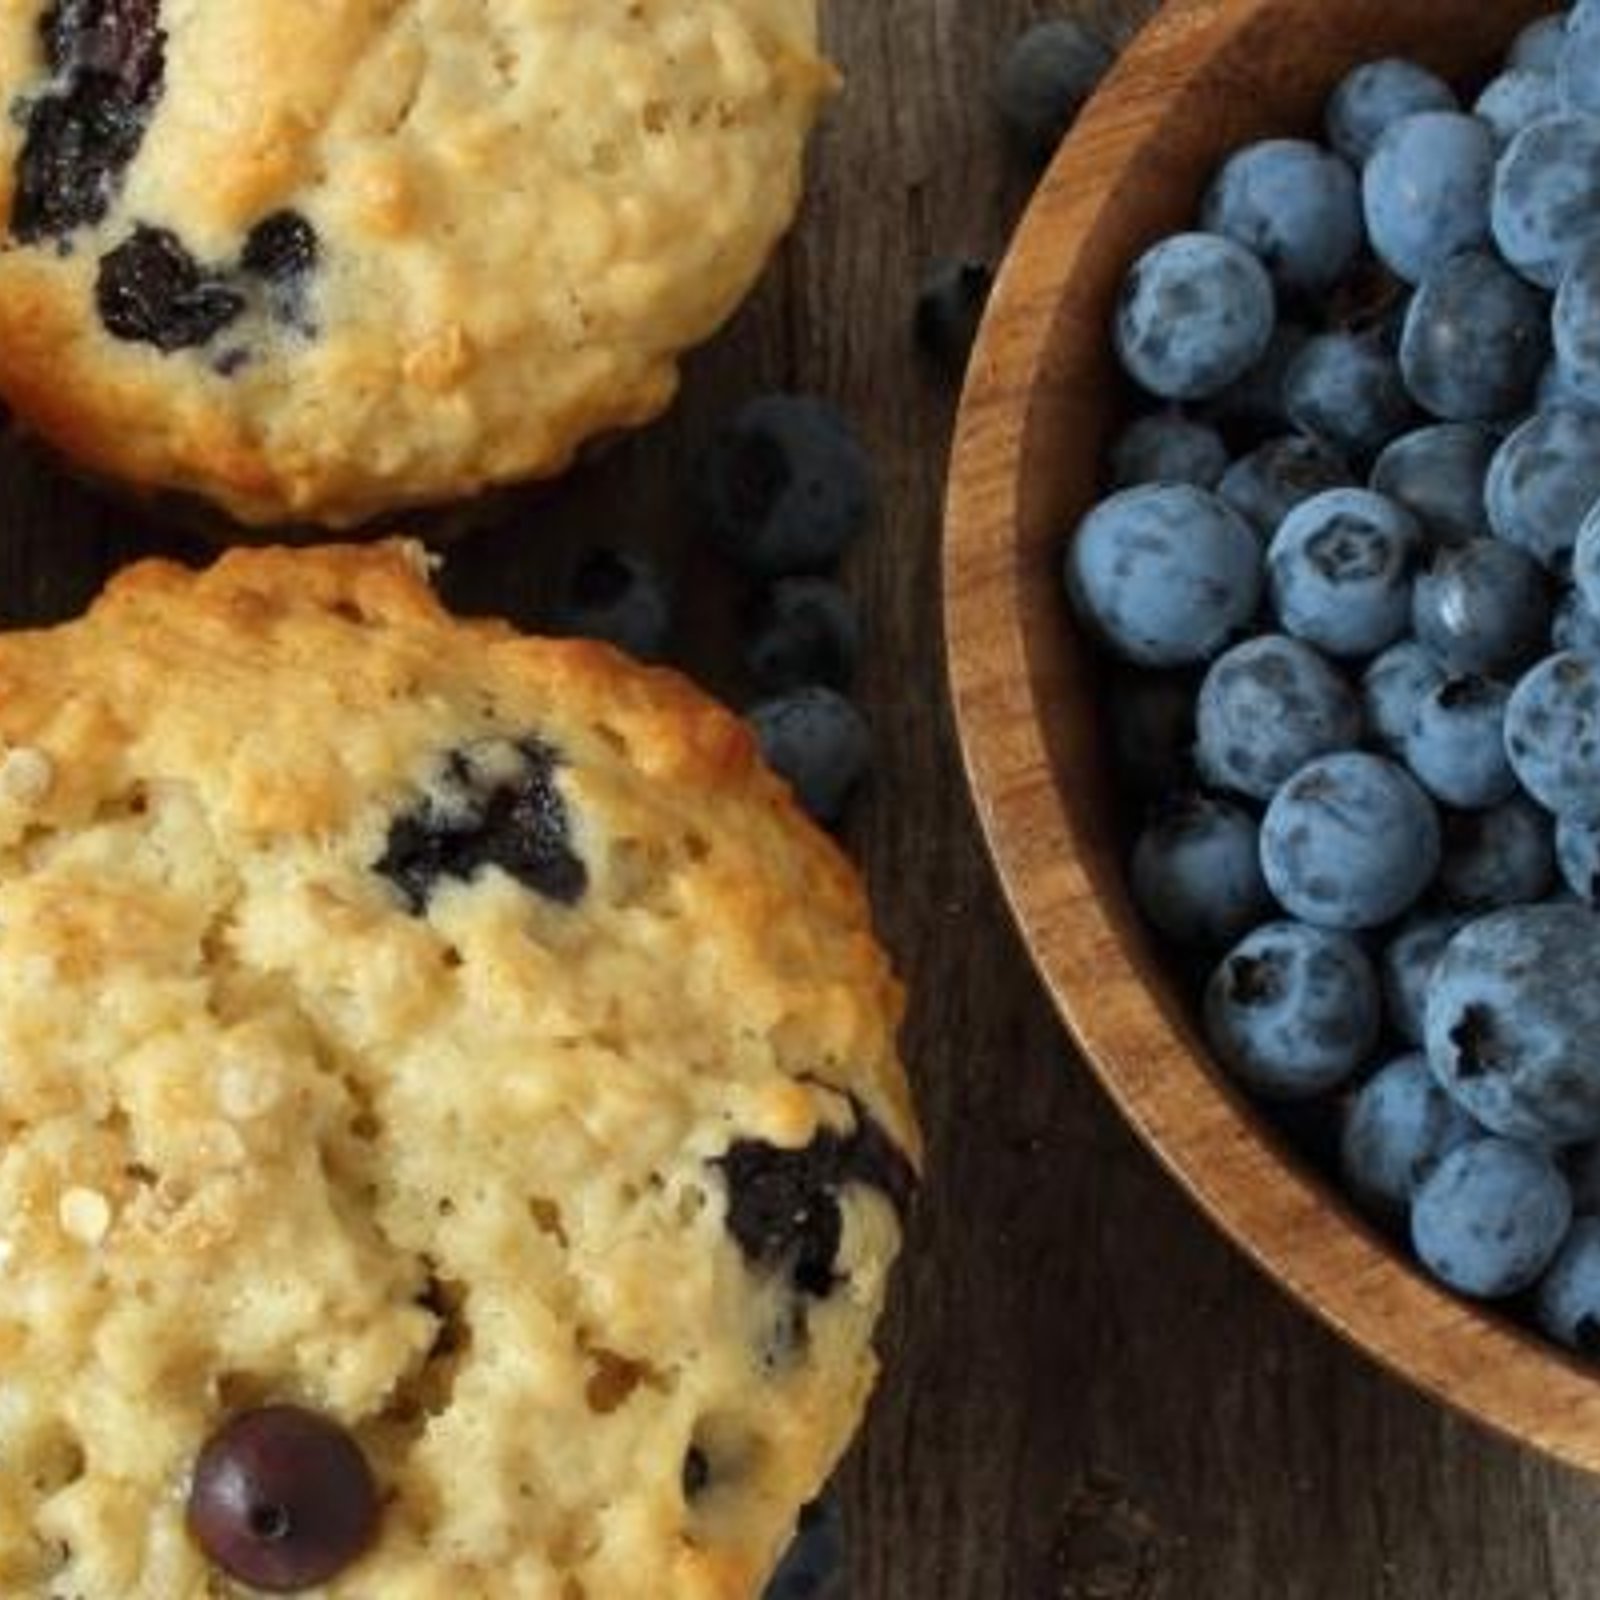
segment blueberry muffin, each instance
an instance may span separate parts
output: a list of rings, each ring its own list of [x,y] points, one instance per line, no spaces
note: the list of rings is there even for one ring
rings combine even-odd
[[[435,502],[562,469],[586,439],[653,418],[674,394],[678,354],[716,329],[747,290],[797,206],[804,138],[835,76],[817,54],[815,0],[278,0],[253,6],[206,0],[19,0],[0,8],[0,85],[12,114],[0,122],[0,174],[7,225],[0,260],[0,388],[22,421],[92,470],[143,486],[199,493],[245,522],[350,524],[402,504]]]
[[[0,640],[0,1594],[20,1600],[188,1600],[265,1591],[377,1600],[751,1600],[855,1429],[875,1374],[871,1340],[915,1180],[918,1142],[894,1040],[901,1002],[853,874],[756,759],[744,727],[681,681],[592,644],[542,641],[451,619],[434,600],[414,546],[238,552],[201,576],[157,562],[132,569],[75,625]]]

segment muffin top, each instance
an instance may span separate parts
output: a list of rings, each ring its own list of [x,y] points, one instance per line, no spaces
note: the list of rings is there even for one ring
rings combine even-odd
[[[757,761],[744,726],[671,674],[637,667],[606,648],[453,621],[431,596],[414,546],[236,553],[201,575],[156,562],[131,569],[77,624],[0,637],[0,1343],[0,1593],[35,1600],[210,1600],[288,1573],[297,1591],[358,1600],[750,1600],[855,1428],[875,1371],[870,1342],[914,1179],[917,1139],[894,1042],[901,1001],[852,872]],[[356,1506],[341,1529],[298,1519],[294,1496],[328,1479],[317,1506]],[[289,1488],[263,1468],[275,1441]]]
[[[354,523],[397,505],[437,501],[564,468],[585,439],[654,417],[673,395],[680,351],[712,332],[745,293],[797,205],[804,138],[834,75],[815,53],[815,0],[288,0],[247,6],[200,0],[21,0],[0,9],[0,89],[14,114],[0,122],[0,177],[9,223],[0,257],[0,388],[21,420],[91,469],[144,486],[200,493],[245,522]]]

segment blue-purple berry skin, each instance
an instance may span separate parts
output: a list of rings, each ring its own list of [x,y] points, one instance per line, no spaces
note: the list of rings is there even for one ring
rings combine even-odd
[[[871,760],[871,734],[862,713],[845,697],[820,685],[762,700],[747,713],[765,760],[791,787],[803,808],[818,822],[827,826],[839,821],[851,796],[866,776]]]
[[[1394,761],[1363,752],[1345,752],[1318,758],[1305,766],[1274,795],[1262,825],[1262,868],[1275,898],[1292,917],[1329,929],[1358,930],[1379,927],[1400,917],[1416,903],[1436,875],[1443,850],[1438,809],[1414,778]]]
[[[1383,134],[1396,123],[1421,112],[1449,112],[1459,108],[1458,96],[1442,78],[1416,62],[1391,57],[1369,62],[1352,70],[1334,91],[1327,108],[1327,130],[1332,146],[1359,170],[1371,156]]]
[[[1522,1292],[1535,1284],[1557,1254],[1572,1222],[1572,1200],[1564,1178],[1544,1150],[1502,1138],[1487,1138],[1462,1144],[1445,1156],[1417,1191],[1411,1214],[1411,1237],[1418,1256],[1433,1275],[1459,1293],[1482,1299],[1502,1299]]]
[[[1540,1283],[1535,1298],[1535,1317],[1540,1327],[1552,1338],[1590,1361],[1600,1361],[1600,1217],[1579,1215],[1559,1251]]]
[[[1557,820],[1555,832],[1556,855],[1562,880],[1571,893],[1590,908],[1600,908],[1600,820],[1563,819]]]
[[[1504,71],[1488,84],[1474,105],[1474,113],[1489,126],[1499,146],[1503,149],[1527,126],[1563,109],[1559,85],[1552,73],[1512,67]]]
[[[1361,697],[1366,730],[1373,743],[1382,751],[1402,757],[1417,710],[1425,697],[1450,676],[1436,656],[1416,639],[1406,638],[1389,647],[1369,664],[1361,680]]]
[[[1562,12],[1556,12],[1529,23],[1516,37],[1507,58],[1507,64],[1510,69],[1554,75],[1567,39],[1567,15]]]
[[[1144,916],[1162,935],[1185,947],[1214,951],[1229,946],[1272,914],[1272,902],[1260,869],[1258,823],[1238,805],[1206,796],[1192,794],[1167,803],[1141,833],[1132,856],[1131,883],[1135,901]]]
[[[674,619],[670,591],[656,563],[639,552],[602,548],[585,553],[571,575],[554,623],[560,634],[607,642],[643,661],[657,661],[664,652]]]
[[[1437,898],[1446,905],[1476,914],[1541,901],[1557,886],[1557,871],[1553,818],[1520,792],[1496,805],[1445,814],[1444,849],[1435,890]]]
[[[1021,34],[1009,47],[998,66],[993,89],[996,111],[1020,153],[1040,165],[1049,159],[1112,64],[1115,56],[1107,43],[1076,19],[1065,18],[1036,24]]]
[[[745,664],[756,687],[764,693],[783,693],[816,684],[842,692],[848,690],[855,676],[861,645],[859,610],[849,594],[836,583],[826,578],[794,578],[778,580],[761,598],[744,646]]]
[[[1487,537],[1438,551],[1428,568],[1418,576],[1413,593],[1412,624],[1415,637],[1447,668],[1455,673],[1515,674],[1545,652],[1551,621],[1550,587],[1546,574],[1535,559],[1521,548]]]
[[[1497,153],[1494,137],[1487,124],[1468,114],[1441,111],[1418,113],[1387,128],[1364,168],[1362,183],[1367,228],[1374,250],[1389,268],[1405,281],[1416,284],[1452,256],[1486,246],[1490,238],[1490,207]]]
[[[1362,721],[1359,699],[1341,674],[1310,646],[1286,636],[1267,634],[1245,641],[1214,661],[1202,684],[1196,706],[1195,760],[1206,783],[1265,803],[1299,769],[1315,757],[1355,745],[1360,740]]]
[[[1272,438],[1234,461],[1223,475],[1216,489],[1220,497],[1248,520],[1265,541],[1269,541],[1290,511],[1315,495],[1331,488],[1353,486],[1353,474],[1324,443],[1301,435],[1293,434]]]
[[[1153,412],[1132,421],[1113,443],[1110,456],[1113,486],[1119,489],[1159,483],[1183,483],[1214,490],[1229,465],[1228,449],[1218,432],[1208,424],[1175,410]]]
[[[1218,965],[1207,987],[1204,1010],[1207,1037],[1224,1066],[1250,1090],[1272,1101],[1301,1101],[1321,1095],[1343,1083],[1366,1063],[1379,1035],[1381,1009],[1376,974],[1360,945],[1345,934],[1280,920],[1254,930]]]
[[[1299,430],[1324,442],[1329,449],[1349,460],[1365,463],[1415,423],[1415,410],[1399,361],[1384,340],[1375,335],[1335,331],[1313,337],[1294,358],[1285,375],[1285,405],[1289,418]]]
[[[1267,351],[1277,316],[1273,283],[1256,257],[1235,241],[1208,233],[1186,233],[1160,241],[1136,262],[1125,282],[1115,317],[1116,344],[1126,371],[1150,393],[1169,400],[1194,401],[1217,395],[1238,379]]]
[[[1600,1136],[1600,1058],[1592,1044],[1600,1032],[1600,915],[1580,904],[1543,904],[1502,909],[1469,923],[1449,944],[1435,969],[1428,995],[1426,1041],[1430,1067],[1444,1088],[1482,1125],[1503,1136],[1557,1144],[1580,1143]]]
[[[846,1587],[844,1522],[836,1497],[831,1493],[802,1511],[796,1534],[764,1593],[763,1600],[844,1600]]]
[[[1259,540],[1246,522],[1217,497],[1190,485],[1152,485],[1119,492],[1090,511],[1069,543],[1066,562],[1067,590],[1080,616],[1118,658],[1135,665],[1151,667],[1183,666],[1208,660],[1244,631],[1256,611],[1263,583]]]
[[[1487,425],[1469,422],[1432,424],[1403,435],[1389,444],[1375,462],[1369,486],[1405,506],[1417,518],[1432,545],[1456,545],[1491,534],[1485,498],[1485,485],[1489,467],[1502,436]]]
[[[1534,799],[1557,816],[1587,821],[1600,818],[1600,658],[1568,652],[1545,658],[1519,681],[1506,707],[1506,744],[1511,765],[1521,785]]]
[[[1341,1139],[1341,1171],[1347,1186],[1363,1208],[1386,1220],[1405,1216],[1416,1191],[1451,1151],[1482,1135],[1479,1128],[1436,1083],[1422,1054],[1412,1053],[1389,1062],[1361,1086],[1346,1106]]]
[[[1600,228],[1600,119],[1569,112],[1540,120],[1521,130],[1501,157],[1495,175],[1491,214],[1495,242],[1506,261],[1529,282],[1550,291],[1556,290],[1573,257]]]
[[[1492,461],[1486,484],[1486,503],[1495,536],[1526,551],[1551,570],[1562,575],[1570,565],[1573,549],[1584,519],[1600,495],[1600,414],[1572,406],[1560,406],[1531,416],[1505,439]]]
[[[1600,615],[1589,606],[1578,588],[1566,590],[1557,603],[1551,621],[1551,642],[1557,652],[1573,652],[1600,656]]]
[[[1443,804],[1464,808],[1490,807],[1509,799],[1518,787],[1505,750],[1504,724],[1509,692],[1503,684],[1475,675],[1451,677],[1424,696],[1417,707],[1404,745],[1406,764],[1426,789]]]
[[[1420,1048],[1425,1042],[1427,993],[1433,972],[1448,943],[1470,918],[1466,913],[1435,910],[1418,911],[1405,919],[1384,945],[1379,966],[1389,1027],[1406,1043]]]
[[[1587,241],[1572,259],[1555,298],[1552,322],[1557,369],[1564,386],[1589,408],[1600,404],[1600,330],[1595,325],[1600,316],[1600,237]]]

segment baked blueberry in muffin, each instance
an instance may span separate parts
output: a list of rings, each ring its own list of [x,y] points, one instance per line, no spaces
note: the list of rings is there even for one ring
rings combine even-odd
[[[414,546],[239,552],[201,575],[157,562],[133,568],[76,624],[0,640],[0,1347],[0,1594],[30,1600],[196,1600],[266,1591],[355,1600],[754,1600],[852,1435],[875,1376],[872,1336],[916,1181],[918,1142],[895,1042],[901,1000],[853,873],[758,760],[750,732],[683,682],[590,642],[537,640],[449,617],[432,595]]]
[[[815,0],[523,1],[486,7],[445,0],[279,0],[249,7],[209,0],[19,0],[0,15],[0,178],[6,220],[0,248],[0,389],[23,421],[91,469],[143,486],[199,493],[246,522],[355,523],[400,505],[441,501],[563,468],[587,439],[655,416],[673,395],[679,353],[711,333],[742,298],[797,206],[804,138],[835,77],[817,54]]]

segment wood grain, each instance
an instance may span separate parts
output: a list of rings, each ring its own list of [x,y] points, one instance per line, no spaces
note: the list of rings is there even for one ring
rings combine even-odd
[[[831,35],[852,83],[823,134],[805,220],[752,307],[694,366],[682,404],[667,422],[546,499],[517,506],[453,551],[445,580],[455,603],[536,624],[563,564],[587,540],[642,539],[673,555],[684,599],[679,655],[730,696],[742,693],[729,642],[742,595],[698,549],[684,496],[685,462],[726,407],[762,388],[797,385],[838,397],[858,416],[882,467],[886,513],[849,574],[870,610],[871,659],[863,694],[878,731],[878,780],[851,823],[892,943],[916,987],[908,1038],[936,1163],[892,1323],[889,1378],[848,1476],[856,1600],[1587,1600],[1600,1564],[1600,1497],[1589,1483],[1465,1425],[1354,1357],[1244,1263],[1145,1154],[1076,1059],[1000,903],[970,811],[945,698],[939,624],[939,510],[953,396],[912,359],[904,314],[921,262],[933,251],[995,252],[1015,222],[1029,185],[1000,148],[982,90],[997,51],[1026,20],[1061,9],[1037,0],[833,0]],[[75,612],[117,563],[155,547],[202,559],[204,546],[157,530],[7,446],[0,448],[0,616],[13,623],[55,620]],[[1102,20],[1131,26],[1137,5],[1106,3]],[[1435,0],[1393,0],[1427,17]]]

